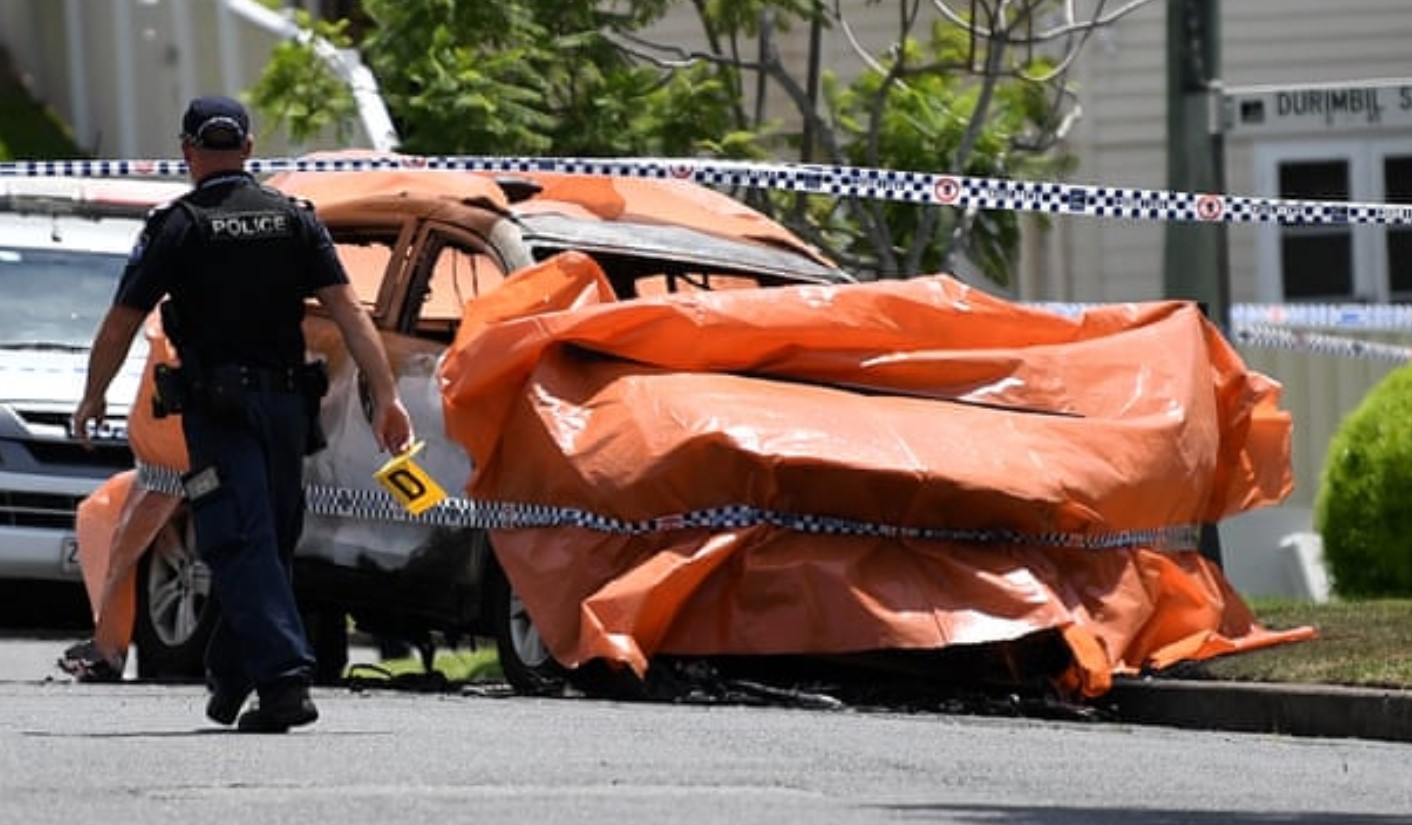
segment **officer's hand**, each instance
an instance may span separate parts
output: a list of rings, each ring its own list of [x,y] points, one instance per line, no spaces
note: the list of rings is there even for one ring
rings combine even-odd
[[[390,402],[378,406],[374,414],[373,427],[374,435],[380,449],[395,455],[403,453],[412,446],[414,439],[412,423],[409,414],[399,397]]]
[[[89,431],[89,422],[100,423],[104,418],[106,411],[106,401],[103,397],[93,398],[85,396],[80,402],[73,415],[71,424],[74,434],[85,449],[92,449],[91,439]]]

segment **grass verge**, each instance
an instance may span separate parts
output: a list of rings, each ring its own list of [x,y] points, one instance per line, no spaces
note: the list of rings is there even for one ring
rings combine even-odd
[[[433,658],[433,669],[451,683],[498,680],[503,677],[494,646],[487,646],[471,650],[439,650]],[[390,681],[405,677],[411,677],[426,674],[420,656],[413,655],[404,658],[386,659],[378,662],[375,669],[353,666],[348,673],[367,679],[385,678]]]
[[[1218,658],[1195,666],[1197,675],[1227,680],[1341,685],[1404,689],[1412,689],[1412,599],[1337,601],[1320,604],[1299,601],[1251,599],[1250,604],[1260,623],[1273,630],[1312,625],[1319,633],[1316,639]]]

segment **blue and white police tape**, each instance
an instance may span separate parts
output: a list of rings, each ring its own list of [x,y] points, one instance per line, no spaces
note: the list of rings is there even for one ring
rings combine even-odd
[[[1264,325],[1252,325],[1235,329],[1232,337],[1237,344],[1253,348],[1274,349],[1333,356],[1350,359],[1382,361],[1400,364],[1412,361],[1412,347],[1390,343],[1367,341],[1354,338],[1307,331],[1299,331]]]
[[[1256,326],[1317,330],[1331,330],[1388,333],[1393,332],[1412,332],[1412,305],[1400,304],[1349,304],[1345,303],[1323,304],[1239,303],[1231,306],[1231,324],[1237,328]]]
[[[1234,343],[1248,348],[1271,349],[1336,356],[1351,359],[1404,363],[1412,360],[1412,348],[1394,343],[1364,340],[1346,335],[1332,335],[1321,330],[1335,330],[1345,333],[1378,334],[1397,333],[1412,334],[1412,306],[1389,304],[1282,304],[1240,303],[1231,306],[1231,337]],[[1078,318],[1084,311],[1106,305],[1094,303],[1060,302],[1034,302],[1027,305],[1070,318]]]
[[[305,486],[306,510],[310,516],[386,522],[410,522],[440,527],[496,530],[558,528],[574,528],[621,535],[642,535],[684,530],[735,530],[764,526],[809,534],[868,537],[991,546],[1034,546],[1043,548],[1094,551],[1139,548],[1164,552],[1198,550],[1201,527],[1192,525],[1087,533],[1052,532],[1028,533],[1011,530],[904,526],[811,514],[789,513],[746,505],[722,506],[640,520],[626,520],[577,508],[509,502],[493,502],[448,496],[421,513],[412,513],[388,492],[311,484]],[[138,483],[146,488],[178,496],[185,494],[178,471],[138,462]]]
[[[1281,199],[1051,182],[1014,180],[852,166],[671,158],[585,158],[393,155],[364,157],[250,159],[246,169],[258,175],[280,172],[340,172],[382,169],[441,170],[496,173],[545,172],[691,180],[708,185],[771,189],[825,195],[948,206],[966,209],[1024,211],[1163,221],[1304,224],[1377,224],[1412,225],[1412,205]],[[175,160],[56,160],[0,162],[0,177],[82,176],[87,177],[184,177],[186,163]]]
[[[1344,332],[1375,333],[1412,333],[1412,304],[1295,303],[1268,303],[1249,302],[1231,304],[1230,323],[1237,329],[1255,326],[1312,330],[1336,330]],[[1095,302],[1025,302],[1030,306],[1073,319],[1092,309],[1114,305]]]

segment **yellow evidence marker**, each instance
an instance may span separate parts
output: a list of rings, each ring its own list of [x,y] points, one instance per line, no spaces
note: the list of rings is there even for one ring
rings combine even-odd
[[[419,441],[407,450],[393,457],[374,473],[374,478],[397,499],[402,506],[414,515],[418,515],[446,498],[446,493],[429,474],[413,461],[413,457],[424,449],[426,443]]]

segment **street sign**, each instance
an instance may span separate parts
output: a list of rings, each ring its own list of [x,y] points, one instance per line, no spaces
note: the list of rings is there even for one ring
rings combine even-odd
[[[1315,134],[1333,131],[1412,128],[1412,79],[1385,79],[1336,84],[1314,84],[1298,86],[1262,86],[1227,89],[1223,97],[1223,128],[1226,135],[1270,135]]]

